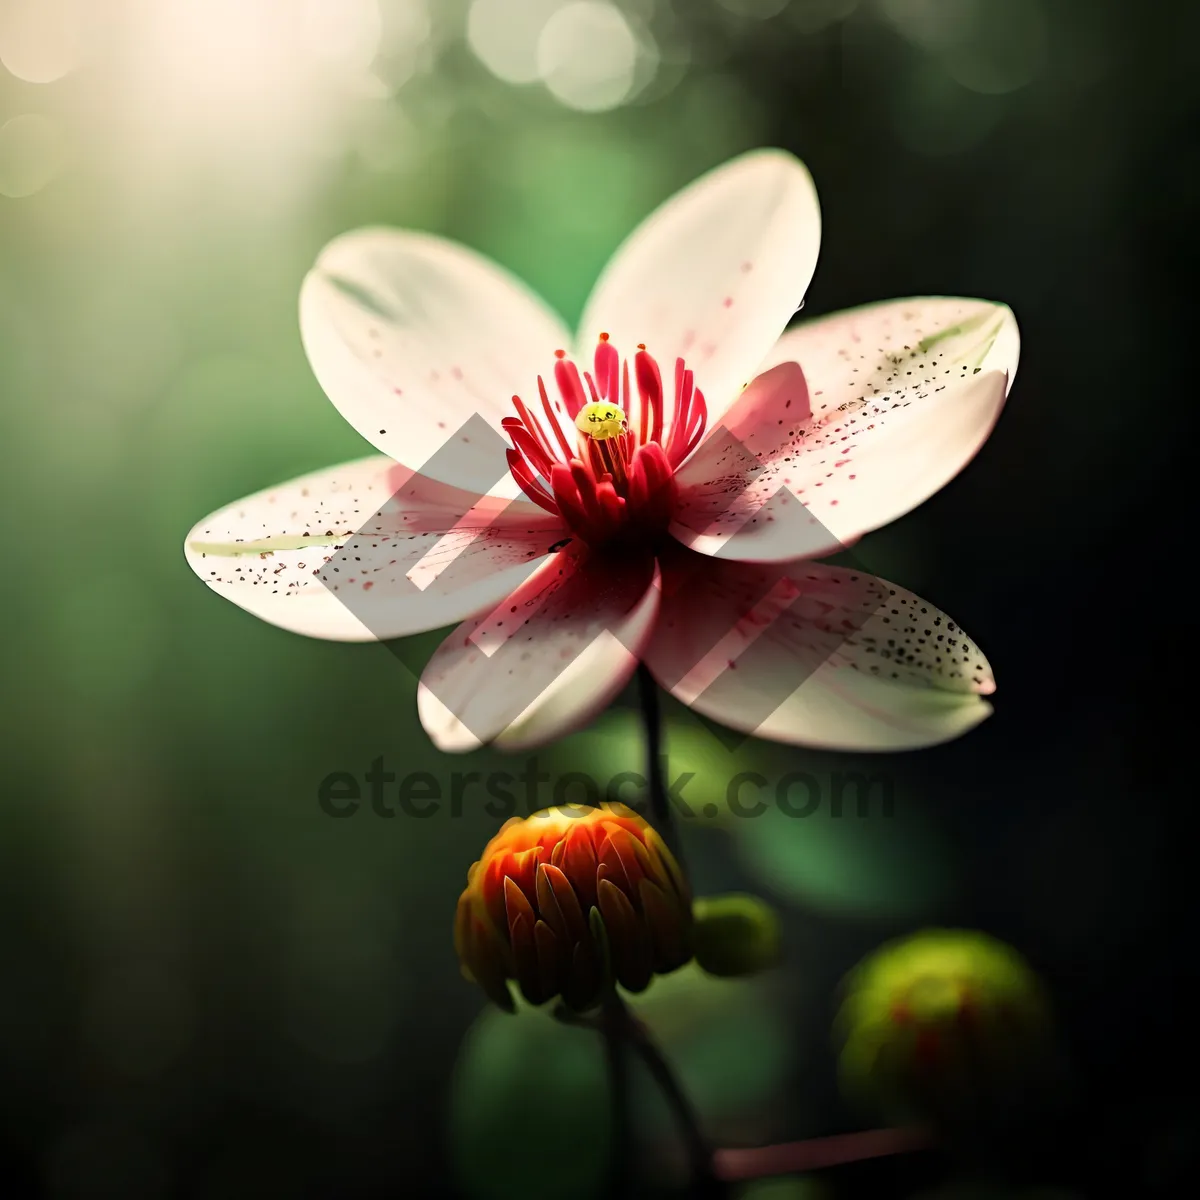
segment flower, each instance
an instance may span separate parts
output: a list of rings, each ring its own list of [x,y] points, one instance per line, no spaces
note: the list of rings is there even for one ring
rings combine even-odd
[[[857,571],[814,562],[916,507],[958,473],[988,437],[1017,366],[1018,327],[1006,306],[978,300],[920,298],[888,302],[806,322],[779,336],[800,305],[817,259],[821,219],[810,174],[791,154],[767,149],[743,155],[694,182],[652,214],[617,251],[588,299],[577,339],[519,281],[472,251],[428,234],[375,228],[349,233],[327,246],[301,289],[301,335],[316,376],[338,409],[383,454],[319,472],[244,499],[203,519],[186,539],[186,558],[210,587],[264,620],[310,636],[346,640],[390,639],[461,622],[429,660],[417,694],[421,723],[443,750],[532,748],[588,723],[622,689],[639,659],[678,698],[711,719],[757,736],[823,748],[877,750],[920,748],[959,736],[987,717],[994,680],[986,658],[945,614],[909,591]]]
[[[849,1091],[872,1095],[890,1109],[925,1116],[945,1116],[960,1108],[969,1096],[975,1104],[1011,1094],[1009,1089],[1030,1075],[1032,1066],[1045,1057],[1048,1009],[1039,980],[1014,949],[980,932],[934,929],[889,943],[870,955],[848,977],[838,1021],[842,1048],[840,1062],[843,1082]]]
[[[623,804],[604,804],[597,808],[562,807],[508,820],[471,868],[456,913],[455,944],[466,977],[479,983],[491,999],[509,1011],[514,1005],[505,980],[515,980],[527,1002],[540,1005],[557,996],[578,1012],[594,1007],[613,980],[631,992],[644,991],[653,975],[673,971],[692,959],[691,894],[674,857],[652,827]]]

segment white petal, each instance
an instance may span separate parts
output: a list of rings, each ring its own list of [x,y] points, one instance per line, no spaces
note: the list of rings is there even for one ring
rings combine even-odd
[[[930,746],[958,736],[983,720],[992,710],[982,697],[995,689],[988,661],[946,615],[912,593],[872,576],[819,564],[755,565],[700,558],[684,551],[664,569],[664,592],[658,630],[645,658],[659,682],[683,702],[716,721],[754,736],[822,749],[897,750]]]
[[[340,412],[371,443],[391,457],[426,474],[483,493],[516,494],[506,466],[500,419],[514,414],[511,396],[536,397],[536,377],[552,370],[555,350],[569,347],[569,333],[554,313],[516,278],[470,249],[431,235],[398,230],[365,229],[339,237],[327,246],[302,286],[300,314],[303,341],[317,379]],[[459,442],[433,466],[429,459],[476,414],[484,424],[476,444]]]
[[[608,332],[622,354],[643,342],[670,374],[676,356],[685,358],[712,414],[719,415],[736,397],[800,305],[816,264],[820,238],[820,214],[813,182],[804,165],[780,149],[747,153],[700,178],[661,206],[621,246],[602,275],[586,305],[580,331],[580,354],[590,354],[600,331]]]
[[[474,494],[431,481],[383,457],[373,457],[311,474],[256,494],[216,512],[197,524],[184,544],[188,563],[213,590],[271,624],[313,637],[353,641],[384,639],[438,628],[495,604],[528,576],[565,534],[559,519],[524,501],[477,500]]]
[[[492,741],[505,750],[523,750],[549,742],[587,723],[608,705],[631,676],[652,629],[658,608],[659,577],[652,559],[606,560],[566,553],[557,555],[489,614],[463,624],[441,644],[423,672],[417,699],[421,723],[441,750],[465,752]]]
[[[1017,366],[1019,336],[1010,309],[986,301],[929,298],[889,302],[807,323],[783,335],[760,375],[725,416],[725,430],[714,429],[678,475],[681,498],[676,535],[694,550],[749,561],[776,561],[827,554],[912,510],[952,479],[976,455],[997,420]]]

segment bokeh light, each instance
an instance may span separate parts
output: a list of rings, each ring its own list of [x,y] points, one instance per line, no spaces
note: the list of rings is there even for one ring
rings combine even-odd
[[[1007,0],[1002,5],[982,0],[878,0],[879,9],[887,21],[904,37],[936,56],[947,73],[966,89],[987,94],[1004,94],[1027,85],[1042,71],[1047,51],[1047,26],[1041,0]]]
[[[472,51],[495,77],[511,84],[529,84],[541,81],[556,101],[579,112],[603,112],[620,106],[653,83],[660,56],[647,19],[654,14],[653,5],[647,5],[645,14],[627,12],[604,0],[474,0],[467,14],[466,35]]]
[[[40,84],[49,83],[64,77],[78,65],[83,52],[87,0],[5,0],[0,7],[0,62],[16,78],[26,82]]]
[[[561,6],[564,0],[473,0],[467,17],[467,36],[470,47],[483,64],[498,78],[508,83],[523,84],[535,82],[542,76],[538,56],[539,39],[548,21]]]
[[[718,0],[719,4],[728,11],[738,16],[761,20],[776,16],[788,6],[790,0]]]
[[[787,10],[788,19],[792,26],[802,34],[811,35],[819,32],[839,21],[849,17],[858,7],[860,0],[793,0]]]
[[[625,16],[612,5],[595,0],[577,0],[556,12],[547,23],[539,38],[537,53],[539,70],[550,92],[569,107],[585,111],[601,111],[616,107],[626,99],[632,88],[638,54],[637,42]]]
[[[877,0],[878,7],[884,16],[903,36],[919,45],[930,48],[951,46],[968,38],[975,24],[979,9],[978,0]]]

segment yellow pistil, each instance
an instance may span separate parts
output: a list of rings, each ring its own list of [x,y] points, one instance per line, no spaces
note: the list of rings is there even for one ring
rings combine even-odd
[[[626,415],[619,407],[605,403],[590,403],[581,408],[575,419],[576,429],[589,437],[600,442],[616,437],[625,432],[626,426]]]

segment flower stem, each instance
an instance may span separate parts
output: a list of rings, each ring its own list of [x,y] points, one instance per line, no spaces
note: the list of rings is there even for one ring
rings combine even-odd
[[[748,1149],[721,1149],[714,1156],[715,1171],[725,1180],[741,1182],[767,1177],[801,1173],[927,1148],[930,1144],[929,1136],[919,1129],[879,1129]]]
[[[638,662],[637,676],[643,724],[646,738],[647,782],[653,823],[671,851],[678,858],[678,837],[669,803],[664,774],[661,716],[657,683],[644,663]]]
[[[610,1094],[611,1152],[609,1163],[608,1193],[615,1200],[625,1200],[634,1194],[633,1144],[630,1102],[630,1089],[628,1045],[624,1029],[623,1002],[613,989],[605,1003],[601,1023],[605,1046]]]
[[[688,1157],[691,1180],[689,1194],[699,1200],[722,1200],[729,1195],[728,1183],[715,1171],[713,1152],[702,1130],[695,1110],[658,1045],[646,1028],[621,1001],[622,1033],[639,1056],[670,1107],[683,1136]]]

